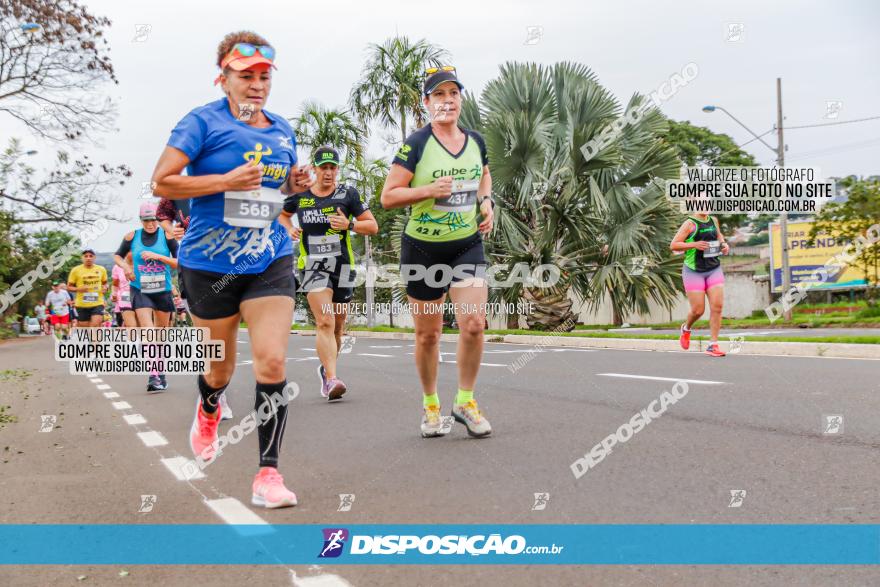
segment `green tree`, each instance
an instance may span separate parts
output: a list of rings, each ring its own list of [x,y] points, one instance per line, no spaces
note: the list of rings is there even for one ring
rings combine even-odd
[[[371,44],[368,48],[368,59],[360,78],[353,87],[350,98],[351,109],[365,127],[372,122],[379,122],[382,126],[400,129],[401,141],[405,140],[408,133],[408,121],[414,121],[416,128],[423,126],[427,120],[422,101],[422,86],[425,76],[424,71],[428,67],[441,65],[448,56],[446,51],[423,40],[412,42],[407,36],[390,38],[382,44]]]
[[[366,132],[363,127],[355,122],[349,112],[338,109],[328,108],[316,102],[310,101],[303,104],[302,113],[293,122],[298,144],[309,149],[310,159],[316,149],[322,146],[329,145],[340,151],[341,163],[350,164],[359,159],[363,159],[364,145],[366,138]]]
[[[74,239],[73,235],[61,230],[49,230],[44,228],[37,232],[29,232],[8,213],[0,211],[0,293],[11,294],[19,299],[6,306],[6,297],[3,301],[5,315],[27,314],[39,300],[43,300],[54,279],[65,281],[71,269],[81,261],[77,255],[70,256],[64,263],[45,278],[38,277],[23,294],[19,296],[19,289],[11,290],[9,288],[42,263],[52,260],[54,253],[66,247]]]
[[[748,166],[757,166],[758,162],[752,154],[737,146],[731,137],[725,134],[712,132],[709,128],[692,125],[689,121],[676,121],[669,119],[668,130],[662,134],[665,141],[676,148],[678,156],[688,167],[699,166],[731,167]],[[717,216],[724,234],[732,234],[734,229],[749,223],[748,215],[743,214],[726,214]],[[771,220],[772,216],[759,216],[765,226]],[[753,230],[758,230],[753,222]]]
[[[705,127],[700,127],[693,125],[688,121],[679,122],[669,119],[668,124],[668,130],[661,135],[665,141],[676,148],[681,159],[686,165],[691,166],[705,165],[710,166],[757,166],[757,162],[751,154],[737,146],[731,137],[725,134],[716,133]]]
[[[496,207],[497,227],[486,243],[491,262],[511,267],[522,262],[533,268],[546,263],[561,268],[560,281],[553,287],[517,284],[491,291],[493,298],[513,303],[522,298],[533,303],[535,312],[527,318],[530,328],[556,328],[573,317],[570,290],[592,307],[598,306],[607,294],[615,311],[615,322],[620,323],[629,312],[645,312],[651,299],[669,307],[678,294],[667,244],[677,226],[675,213],[655,179],[677,176],[680,164],[675,151],[659,138],[665,128],[665,120],[657,110],[646,110],[636,123],[624,125],[622,132],[587,161],[581,149],[621,117],[624,110],[584,64],[561,63],[548,68],[534,64],[507,63],[482,94],[479,104],[467,94],[461,122],[484,133],[489,153]],[[645,99],[637,95],[630,100],[629,106],[641,106]],[[634,260],[646,258],[645,264],[634,271]],[[502,272],[496,277],[503,281],[508,275]]]
[[[870,239],[872,235],[880,235],[880,181],[875,180],[855,179],[850,177],[842,180],[843,186],[848,189],[848,199],[842,203],[832,203],[824,206],[814,220],[808,239],[808,244],[813,245],[816,237],[821,233],[833,234],[839,239],[852,242],[861,237]],[[869,305],[877,305],[878,272],[880,274],[880,243],[876,242],[872,245],[863,246],[860,252],[851,262],[866,274],[868,285],[866,295]],[[856,250],[853,245],[852,252]]]

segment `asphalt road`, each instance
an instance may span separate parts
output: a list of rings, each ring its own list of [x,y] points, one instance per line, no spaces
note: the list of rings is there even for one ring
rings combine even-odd
[[[383,523],[880,523],[880,394],[877,361],[863,360],[732,355],[718,360],[699,353],[543,348],[515,374],[507,367],[533,347],[487,343],[476,398],[495,428],[491,439],[471,440],[459,425],[445,438],[419,438],[420,394],[410,342],[360,338],[341,359],[340,375],[351,389],[343,401],[328,405],[319,395],[313,337],[292,335],[288,345],[288,378],[302,387],[290,413],[280,469],[301,503],[295,508],[271,511],[250,507],[250,484],[257,467],[257,438],[252,434],[230,448],[195,481],[178,480],[163,460],[190,456],[187,436],[196,399],[194,377],[170,377],[169,391],[147,396],[142,376],[69,376],[66,365],[54,361],[47,337],[0,344],[0,370],[25,370],[0,376],[0,400],[19,420],[0,429],[0,523],[223,523],[232,520],[235,499],[268,523],[341,524]],[[555,566],[287,566],[282,564],[256,567],[118,566],[0,567],[0,585],[232,585],[251,580],[264,585],[680,585],[877,585],[880,573],[876,567]],[[688,395],[578,480],[569,465],[682,378],[688,381]],[[241,332],[237,372],[227,393],[236,418],[221,424],[221,433],[254,406],[248,334]],[[442,343],[441,400],[448,411],[455,387],[454,343]],[[843,415],[843,428],[834,434],[823,434],[828,415]],[[41,415],[56,415],[56,428],[40,434]],[[341,493],[356,495],[351,511],[339,511]],[[740,507],[729,508],[731,490],[747,491]],[[157,496],[151,512],[140,512],[143,494]],[[532,510],[538,493],[550,493],[546,509]],[[142,424],[128,424],[134,414],[141,414]]]

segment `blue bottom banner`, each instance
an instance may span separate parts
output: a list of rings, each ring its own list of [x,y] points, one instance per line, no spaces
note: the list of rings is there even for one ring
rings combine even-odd
[[[0,565],[203,564],[273,565],[278,564],[587,564],[618,565],[657,564],[785,565],[816,564],[847,565],[880,564],[880,525],[749,525],[506,525],[246,525],[0,525]]]

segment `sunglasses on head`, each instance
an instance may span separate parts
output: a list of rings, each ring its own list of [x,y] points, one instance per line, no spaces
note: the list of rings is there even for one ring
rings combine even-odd
[[[430,75],[441,71],[446,72],[453,72],[457,69],[453,66],[443,66],[441,67],[433,67],[425,69],[425,74]]]
[[[266,45],[258,46],[248,43],[238,43],[232,47],[231,53],[237,50],[240,55],[244,57],[249,57],[254,55],[258,50],[262,56],[270,60],[274,60],[275,55],[275,51],[273,47]]]

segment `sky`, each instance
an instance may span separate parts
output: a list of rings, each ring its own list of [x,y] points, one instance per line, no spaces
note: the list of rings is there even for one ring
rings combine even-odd
[[[559,0],[553,3],[450,0],[442,3],[342,0],[326,5],[267,0],[257,3],[212,0],[120,2],[116,0],[84,0],[91,13],[110,18],[110,55],[120,84],[99,87],[118,104],[117,131],[100,137],[100,144],[76,146],[99,161],[127,164],[135,174],[113,199],[129,223],[115,225],[94,243],[99,251],[114,251],[125,232],[135,227],[142,182],[147,181],[176,121],[192,109],[222,96],[214,85],[216,48],[223,35],[234,30],[251,29],[268,39],[277,50],[277,67],[267,109],[287,117],[297,116],[304,101],[315,100],[329,106],[343,106],[364,65],[367,46],[397,34],[425,39],[448,50],[466,88],[478,94],[506,62],[581,62],[592,69],[604,85],[623,103],[635,92],[650,93],[689,63],[697,64],[697,76],[660,106],[667,116],[731,135],[739,145],[752,136],[723,112],[703,113],[701,107],[710,103],[723,107],[758,134],[771,129],[776,121],[776,77],[782,77],[785,126],[811,125],[880,116],[880,34],[880,3],[869,1],[810,2],[741,0],[734,2],[590,2]],[[823,176],[880,175],[880,123],[879,119],[858,123],[786,131],[786,164],[817,167]],[[60,146],[30,137],[24,128],[0,117],[0,136],[20,136],[26,149],[37,149],[37,168]],[[772,165],[776,154],[756,141],[746,147],[762,165]],[[370,155],[391,157],[393,148],[376,139],[371,144]],[[777,138],[772,133],[764,138],[775,148]]]

